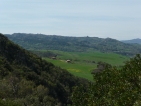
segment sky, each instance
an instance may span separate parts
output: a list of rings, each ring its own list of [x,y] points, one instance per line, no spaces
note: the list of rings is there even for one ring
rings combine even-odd
[[[107,37],[119,40],[127,40],[137,38],[141,38],[141,0],[0,0],[0,33],[6,34],[19,33],[33,33],[35,34],[39,33],[49,35],[55,35],[70,36],[83,37],[87,36],[92,37],[107,38]]]

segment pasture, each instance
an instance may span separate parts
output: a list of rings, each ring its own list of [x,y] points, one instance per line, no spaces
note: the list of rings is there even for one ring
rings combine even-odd
[[[92,77],[91,71],[96,68],[97,68],[97,63],[101,61],[101,62],[105,62],[111,64],[113,66],[119,66],[125,64],[123,63],[129,59],[129,58],[124,56],[112,53],[93,52],[65,52],[61,51],[51,50],[51,52],[52,52],[56,54],[57,54],[57,55],[56,59],[47,58],[43,58],[46,60],[52,63],[57,66],[67,70],[71,73],[76,76],[85,78],[92,81],[93,79],[93,75]],[[65,61],[67,60],[71,60],[71,62],[69,63]]]

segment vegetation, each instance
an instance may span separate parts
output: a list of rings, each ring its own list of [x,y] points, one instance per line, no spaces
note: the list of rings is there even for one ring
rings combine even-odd
[[[17,44],[18,44],[26,49],[31,50],[57,50],[61,51],[76,52],[96,51],[100,51],[105,53],[109,52],[116,53],[128,56],[132,56],[136,54],[140,54],[141,52],[141,45],[137,44],[139,45],[128,44],[118,41],[114,39],[108,38],[104,39],[95,37],[66,37],[53,35],[49,35],[35,34],[28,34],[20,33],[16,33],[11,35],[6,35],[7,37]]]
[[[114,66],[119,66],[124,64],[124,62],[128,60],[128,58],[124,56],[112,53],[108,53],[94,52],[67,52],[52,50],[54,51],[39,51],[38,50],[38,55],[43,56],[42,54],[45,54],[52,53],[52,56],[46,57],[46,55],[42,58],[44,59],[48,61],[49,61],[55,65],[60,67],[64,69],[66,69],[71,73],[76,76],[82,77],[92,81],[93,79],[93,77],[91,73],[96,67],[97,69],[97,65],[101,62],[104,62],[110,64]],[[55,59],[50,58],[55,55],[57,55]],[[66,60],[71,60],[71,62],[69,63],[66,62]],[[33,53],[37,53],[37,51],[35,52]]]
[[[94,73],[94,83],[90,83],[88,88],[87,88],[84,86],[80,86],[75,88],[73,94],[72,93],[73,102],[73,106],[115,106],[140,106],[141,104],[141,59],[140,55],[135,55],[137,56],[133,58],[126,62],[126,63],[122,68],[112,67],[107,66],[104,71],[96,73]]]
[[[71,74],[65,70],[58,67],[56,67],[51,63],[47,62],[36,55],[28,51],[23,49],[17,45],[7,39],[4,35],[0,34],[0,105],[7,106],[56,106],[65,106],[69,104],[71,104],[71,97],[72,89],[74,86],[78,86],[81,84],[85,84],[83,85],[87,86],[88,81],[84,79],[76,77]]]
[[[31,44],[32,47],[29,46],[31,42],[33,43],[37,43],[39,39],[37,39],[39,36],[31,34],[27,35],[30,36],[26,43],[29,50],[38,53],[46,58],[52,56],[57,58],[57,60],[49,59],[47,60],[58,64],[58,66],[55,66],[51,63],[46,61],[34,54],[28,51],[23,49],[17,45],[7,39],[4,35],[0,34],[0,105],[7,106],[63,106],[71,105],[76,106],[140,106],[141,104],[141,57],[139,54],[132,58],[128,61],[122,67],[114,66],[123,62],[116,62],[124,59],[128,59],[120,55],[108,53],[107,52],[114,52],[126,55],[132,55],[136,53],[140,53],[140,46],[136,45],[131,45],[125,44],[109,38],[105,39],[93,38],[92,39],[97,39],[99,43],[90,43],[91,39],[89,37],[84,37],[77,39],[74,37],[48,36],[42,36],[45,40],[45,37],[52,37],[53,40],[45,41],[48,43],[43,42],[43,44],[47,44],[47,46],[43,46],[42,47],[40,43],[36,45],[35,49],[33,44]],[[88,81],[84,79],[76,77],[71,74],[64,69],[59,68],[59,64],[65,64],[57,61],[69,59],[68,58],[72,61],[71,67],[78,68],[85,69],[87,70],[87,68],[82,67],[87,61],[87,66],[91,64],[99,71],[93,71],[93,81]],[[47,55],[45,49],[48,45],[51,48],[53,44],[59,45],[51,49],[55,49],[58,47],[57,51],[49,51]],[[104,54],[100,55],[102,53],[84,52],[81,51],[91,51],[93,50],[98,50],[106,52],[108,55],[105,58]],[[24,36],[18,37],[20,34],[14,34],[14,36],[18,38],[20,42],[22,41],[25,42],[26,35]],[[68,52],[63,52],[63,56],[59,50],[76,51],[71,54]],[[75,46],[68,41],[76,41],[75,42],[71,42],[78,46]],[[114,59],[115,60],[113,65],[109,65],[108,63],[112,64]],[[64,38],[59,42],[58,38]],[[30,38],[35,38],[34,39],[29,42]],[[103,57],[103,62],[99,61]],[[65,66],[67,70],[67,63],[63,66]],[[65,44],[60,42],[67,41]],[[99,49],[95,48],[96,44]],[[81,41],[84,41],[81,46]],[[105,41],[109,43],[102,43]],[[112,46],[105,46],[110,44]],[[88,39],[86,44],[86,39]],[[55,40],[52,44],[51,42]],[[103,46],[98,46],[100,44]],[[88,53],[90,55],[85,55]],[[66,43],[68,43],[67,47]],[[92,44],[94,44],[93,48]],[[108,60],[111,59],[112,61]],[[26,48],[26,46],[23,47]],[[39,49],[39,51],[36,50]]]

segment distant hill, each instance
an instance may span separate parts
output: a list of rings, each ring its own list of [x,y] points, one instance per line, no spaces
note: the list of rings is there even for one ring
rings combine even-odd
[[[141,39],[137,38],[138,39],[126,40],[121,41],[125,43],[129,43],[134,44],[132,43],[136,44],[134,43],[138,44],[141,44]]]
[[[73,52],[74,51],[80,52],[91,51],[111,52],[120,54],[128,56],[132,56],[136,54],[141,53],[141,45],[139,45],[127,44],[114,39],[108,38],[104,39],[96,37],[70,37],[62,36],[52,35],[34,34],[16,33],[15,33],[11,35],[5,34],[5,35],[14,42],[20,45],[26,49],[31,50],[54,50],[69,51]]]
[[[0,34],[0,105],[3,106],[55,106],[66,106],[67,104],[71,104],[71,95],[73,87],[81,84],[88,83],[88,81],[84,79],[75,77],[71,74],[65,70],[55,66],[51,63],[47,62],[39,57],[20,47],[12,42],[6,37],[4,35]],[[20,105],[13,105],[10,103],[15,103]],[[3,105],[6,104],[8,105]]]

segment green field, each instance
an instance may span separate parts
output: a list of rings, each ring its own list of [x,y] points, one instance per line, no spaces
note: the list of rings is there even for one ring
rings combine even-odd
[[[55,65],[60,67],[64,69],[67,69],[68,71],[76,76],[82,77],[87,79],[89,80],[93,80],[93,75],[92,77],[91,71],[97,67],[97,63],[101,61],[104,62],[108,63],[114,66],[116,66],[123,65],[125,61],[129,60],[127,59],[129,58],[121,55],[110,53],[93,52],[70,52],[54,51],[50,51],[52,52],[56,54],[57,54],[57,58],[55,60],[50,58],[43,58],[46,60],[53,63]],[[66,62],[66,60],[71,60],[71,62],[69,63]]]

